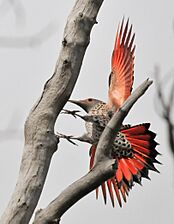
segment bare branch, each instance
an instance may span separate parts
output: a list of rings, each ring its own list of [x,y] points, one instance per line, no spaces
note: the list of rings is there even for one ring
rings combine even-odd
[[[158,109],[157,111],[161,118],[164,119],[167,125],[167,129],[169,142],[172,153],[174,154],[174,124],[172,120],[172,115],[173,115],[172,111],[174,107],[174,79],[170,90],[168,98],[167,96],[168,102],[165,98],[165,94],[166,88],[164,88],[164,84],[165,84],[171,79],[166,79],[166,77],[172,78],[173,76],[173,72],[168,74],[169,75],[165,75],[163,79],[160,79],[160,72],[158,67],[156,67],[155,71],[155,75],[157,94],[157,98],[156,98],[158,106],[161,105],[161,110]]]
[[[0,8],[0,16],[1,18],[10,11],[11,8],[14,12],[16,25],[21,27],[21,26],[23,27],[25,25],[26,21],[26,14],[25,9],[22,2],[19,0],[5,0],[1,3]]]
[[[12,6],[15,16],[16,21],[16,25],[22,27],[25,25],[26,21],[26,14],[25,9],[23,5],[23,4],[24,3],[19,0],[8,0],[9,4]]]
[[[6,209],[0,220],[0,224],[13,224],[20,223],[25,224],[29,222],[41,194],[52,156],[57,149],[58,140],[54,133],[54,126],[58,115],[66,102],[70,96],[78,77],[83,58],[87,47],[89,43],[89,38],[91,30],[96,21],[96,17],[103,2],[103,0],[97,0],[93,1],[89,0],[77,0],[67,22],[64,33],[64,38],[62,44],[63,45],[59,56],[53,76],[46,82],[41,98],[32,109],[25,124],[25,142],[23,155],[18,180],[14,192]]]
[[[101,183],[114,175],[116,167],[114,164],[115,164],[115,160],[111,159],[105,161],[101,164],[99,164],[87,174],[83,177],[78,180],[65,189],[57,198],[48,205],[48,207],[42,210],[39,210],[36,214],[35,220],[34,220],[33,224],[44,224],[55,223],[59,223],[61,216],[73,205],[79,200],[93,190],[98,187]]]
[[[29,48],[39,46],[41,45],[57,32],[58,28],[58,22],[56,21],[52,21],[50,22],[38,32],[32,35],[24,36],[9,37],[7,36],[0,36],[0,47],[7,48]]]
[[[41,45],[57,32],[58,32],[58,21],[56,20],[52,20],[39,31],[31,35],[15,36],[14,37],[10,36],[0,36],[0,47],[5,48],[16,48],[20,49],[27,48],[32,48]],[[26,16],[25,9],[22,2],[19,0],[5,0],[1,3],[0,8],[0,17],[4,16],[10,9],[13,9],[15,15],[16,23],[17,26],[21,26],[23,27],[26,23]]]
[[[166,103],[164,99],[164,96],[162,92],[162,88],[161,83],[159,77],[159,72],[160,74],[159,70],[159,66],[158,68],[156,65],[154,74],[155,78],[157,91],[158,99],[159,102],[160,100],[161,110],[162,111],[157,110],[159,115],[163,117],[164,115],[165,117],[166,110],[166,106],[167,108]],[[158,105],[159,107],[159,104]]]
[[[141,97],[152,83],[152,81],[147,80],[141,84],[128,99],[120,109],[113,117],[106,127],[103,132],[96,150],[95,164],[93,168],[90,172],[80,179],[72,184],[66,189],[53,201],[44,209],[37,212],[35,219],[33,224],[40,224],[59,223],[61,216],[73,205],[79,200],[97,187],[103,182],[113,176],[117,167],[114,160],[110,157],[112,147],[109,147],[112,145],[116,135],[120,128],[122,122],[135,102]]]

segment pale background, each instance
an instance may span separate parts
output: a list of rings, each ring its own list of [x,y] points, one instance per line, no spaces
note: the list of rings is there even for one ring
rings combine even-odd
[[[0,148],[1,152],[0,161],[0,214],[5,209],[15,185],[18,174],[23,147],[23,124],[33,104],[40,95],[45,81],[52,75],[57,58],[61,43],[63,30],[68,15],[75,1],[52,0],[48,1],[39,0],[21,1],[22,5],[11,7],[6,0],[7,6],[4,1],[0,0],[0,101],[1,105],[0,114]],[[105,101],[107,100],[107,81],[110,70],[110,61],[117,25],[123,16],[129,17],[136,34],[136,41],[135,77],[134,88],[148,77],[153,78],[153,71],[156,64],[160,65],[163,74],[167,73],[174,66],[174,34],[172,29],[174,17],[174,0],[168,0],[135,0],[129,1],[107,0],[103,5],[98,16],[98,24],[92,29],[91,42],[86,53],[78,81],[71,98],[75,99],[89,97],[99,98]],[[164,164],[158,168],[162,174],[150,172],[151,181],[143,180],[143,187],[135,186],[131,192],[127,202],[121,209],[117,206],[113,209],[110,202],[105,206],[101,196],[96,202],[94,192],[85,197],[69,210],[62,218],[62,223],[98,223],[102,224],[109,223],[130,223],[139,224],[152,223],[157,224],[170,223],[174,220],[173,210],[174,188],[174,162],[168,146],[164,122],[158,117],[154,108],[155,90],[154,84],[134,107],[125,121],[134,124],[142,122],[152,122],[151,129],[158,134],[157,141],[161,144],[157,148],[163,155],[157,158]],[[63,189],[86,173],[88,169],[88,145],[80,143],[78,147],[73,146],[67,142],[62,140],[57,151],[53,157],[44,189],[37,208],[43,208],[60,193]],[[53,29],[53,35],[41,45],[36,42],[22,48],[8,47],[3,47],[1,37],[33,36],[51,21],[50,33]],[[84,132],[84,122],[65,115],[61,115],[59,119],[59,126],[55,129],[64,133],[77,135]],[[75,106],[70,105],[66,107],[75,110]],[[13,130],[19,130],[16,134]]]

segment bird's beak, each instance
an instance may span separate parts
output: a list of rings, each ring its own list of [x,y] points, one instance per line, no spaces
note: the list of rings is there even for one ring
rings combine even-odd
[[[68,102],[73,103],[78,105],[79,101],[77,100],[68,100]]]
[[[83,101],[85,100],[68,100],[68,102],[75,104],[79,106],[85,110],[87,113],[87,107],[86,102]]]

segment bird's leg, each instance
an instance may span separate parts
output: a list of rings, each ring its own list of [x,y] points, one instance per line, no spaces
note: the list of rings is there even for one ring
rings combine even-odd
[[[92,144],[94,143],[92,139],[85,133],[86,134],[81,135],[83,136],[76,137],[72,137],[71,139],[76,140],[83,142],[89,143]]]
[[[63,109],[61,113],[64,114],[69,114],[76,118],[79,117],[85,121],[88,122],[96,122],[94,120],[94,116],[92,115],[85,115],[83,116],[77,113],[81,111],[77,110],[71,110],[73,111],[69,110]]]
[[[71,110],[63,109],[61,113],[64,114],[69,114],[73,116],[75,118],[77,118],[77,116],[80,117],[82,116],[76,113],[81,112],[78,110]]]
[[[77,145],[74,141],[70,140],[74,137],[71,135],[65,135],[57,132],[56,135],[56,137],[60,139],[61,138],[65,139],[74,145]]]
[[[78,140],[79,141],[88,143],[93,144],[93,140],[85,133],[84,135],[77,137],[70,135],[68,136],[63,134],[57,133],[56,137],[57,136],[59,138],[63,138],[70,142],[71,143],[75,145],[78,145],[72,140]]]

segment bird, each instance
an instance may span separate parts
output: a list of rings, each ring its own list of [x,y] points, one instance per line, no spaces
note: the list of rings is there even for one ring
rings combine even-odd
[[[129,26],[129,18],[126,23],[124,23],[124,17],[117,29],[114,47],[111,60],[111,71],[109,78],[108,103],[106,103],[100,100],[93,98],[89,98],[81,100],[69,100],[69,102],[77,105],[83,109],[87,114],[83,116],[77,113],[77,110],[73,111],[64,110],[64,113],[82,118],[85,122],[87,132],[83,135],[78,137],[69,136],[70,142],[72,139],[90,143],[91,144],[90,151],[90,162],[89,169],[93,168],[96,149],[102,132],[113,115],[123,104],[127,98],[131,95],[134,77],[134,72],[135,46],[134,41],[135,37],[135,33],[132,33],[132,25]],[[142,123],[137,125],[122,125],[121,128],[115,137],[114,144],[113,142],[111,157],[117,161],[117,168],[114,176],[101,184],[101,188],[105,205],[107,201],[107,187],[108,189],[113,208],[115,205],[115,196],[116,196],[119,206],[122,207],[123,201],[126,202],[130,189],[137,183],[141,185],[143,177],[149,179],[149,170],[159,172],[154,164],[156,163],[161,164],[156,158],[160,154],[156,149],[157,143],[155,139],[156,134],[150,130],[150,123]],[[96,190],[96,199],[99,195],[99,187]]]

